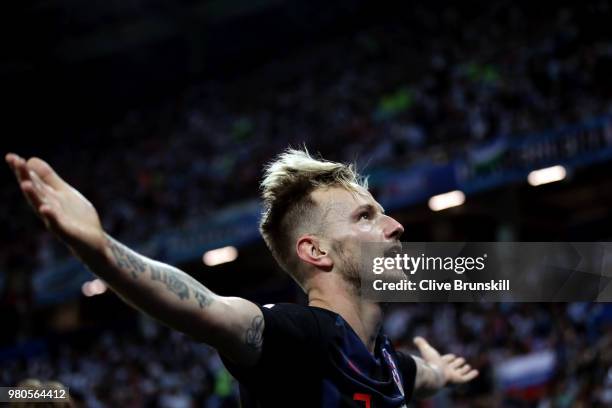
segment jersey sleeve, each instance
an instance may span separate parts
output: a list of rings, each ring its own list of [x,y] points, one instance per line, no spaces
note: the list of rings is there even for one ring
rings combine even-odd
[[[264,319],[264,328],[262,340],[262,351],[259,359],[254,366],[248,367],[236,364],[224,356],[220,357],[230,373],[242,384],[247,386],[256,384],[261,381],[277,381],[278,377],[299,371],[300,367],[307,365],[310,370],[321,356],[321,351],[324,346],[324,340],[320,334],[319,324],[313,312],[307,307],[289,304],[279,304],[270,306],[260,306]]]
[[[405,395],[407,401],[414,400],[413,396],[414,392],[416,377],[416,370],[417,372],[416,362],[413,357],[409,354],[405,353],[401,351],[396,351],[396,354],[398,362],[398,367],[402,376]]]

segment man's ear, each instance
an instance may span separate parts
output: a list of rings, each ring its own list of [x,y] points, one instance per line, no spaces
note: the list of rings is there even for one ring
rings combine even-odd
[[[300,259],[308,264],[327,271],[332,269],[333,265],[333,261],[327,249],[323,247],[320,239],[312,235],[303,235],[298,240],[296,244],[296,251]]]

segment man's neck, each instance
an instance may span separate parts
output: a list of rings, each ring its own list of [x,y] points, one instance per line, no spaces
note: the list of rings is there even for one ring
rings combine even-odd
[[[345,282],[335,284],[322,286],[308,290],[309,305],[330,310],[340,315],[352,328],[366,346],[368,350],[372,353],[374,349],[376,338],[381,325],[383,316],[382,309],[379,304],[363,300],[351,290],[347,290]]]

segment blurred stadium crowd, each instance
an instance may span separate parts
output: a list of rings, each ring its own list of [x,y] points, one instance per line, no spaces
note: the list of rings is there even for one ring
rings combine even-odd
[[[579,20],[572,9],[563,9],[546,21],[530,21],[519,7],[506,5],[487,7],[478,17],[466,22],[458,10],[449,7],[441,16],[421,6],[409,25],[371,29],[318,46],[291,58],[273,62],[237,80],[198,84],[159,107],[133,111],[111,129],[83,135],[84,143],[48,153],[45,157],[60,169],[62,175],[88,197],[98,209],[109,233],[129,242],[141,241],[162,228],[179,225],[238,201],[256,196],[262,166],[285,147],[304,143],[330,160],[356,161],[368,171],[378,166],[404,166],[419,160],[442,160],[474,143],[497,136],[548,130],[612,111],[608,75],[612,62],[612,42],[601,40],[588,30],[589,20]],[[32,234],[36,220],[13,216],[24,213],[17,189],[4,189],[2,200],[9,207],[2,215],[3,230],[0,268],[25,260],[43,263],[54,257],[47,234]]]
[[[556,128],[590,117],[612,113],[609,73],[612,66],[612,41],[601,39],[578,8],[565,8],[534,22],[520,6],[487,4],[471,20],[451,6],[442,15],[419,5],[409,24],[370,29],[317,46],[286,59],[272,62],[238,79],[199,83],[163,105],[133,111],[109,130],[91,131],[81,145],[47,152],[45,157],[99,209],[107,232],[128,243],[141,241],[155,232],[208,216],[232,202],[255,197],[263,164],[285,147],[304,143],[330,160],[356,160],[367,171],[380,166],[402,166],[420,160],[445,160],[470,145],[502,135],[524,134]],[[451,391],[454,399],[468,406],[497,406],[502,397],[494,383],[493,366],[503,360],[544,350],[555,350],[557,368],[546,373],[546,396],[537,407],[604,406],[612,404],[612,309],[605,304],[556,304],[408,305],[391,309],[386,321],[387,331],[397,344],[409,347],[413,334],[423,335],[446,351],[466,355],[483,374],[472,386]],[[213,351],[145,320],[140,332],[105,332],[85,347],[54,346],[37,358],[3,361],[1,384],[14,384],[26,377],[60,380],[91,406],[121,406],[206,407],[236,407],[236,387]],[[26,210],[16,188],[4,188],[2,194],[0,270],[29,272],[53,262],[63,251]],[[529,395],[504,393],[504,406],[527,406],[544,392],[534,387]],[[7,284],[4,301],[14,305],[29,301],[27,288]],[[611,17],[601,2],[601,20]],[[435,397],[443,403],[449,395]]]

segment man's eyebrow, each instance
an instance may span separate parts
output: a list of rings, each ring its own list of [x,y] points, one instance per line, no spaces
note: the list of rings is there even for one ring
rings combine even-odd
[[[353,212],[354,213],[356,213],[363,210],[366,210],[374,212],[377,208],[378,207],[378,209],[383,215],[385,212],[383,207],[379,205],[376,207],[372,204],[368,203],[369,204],[363,204],[357,207]]]

